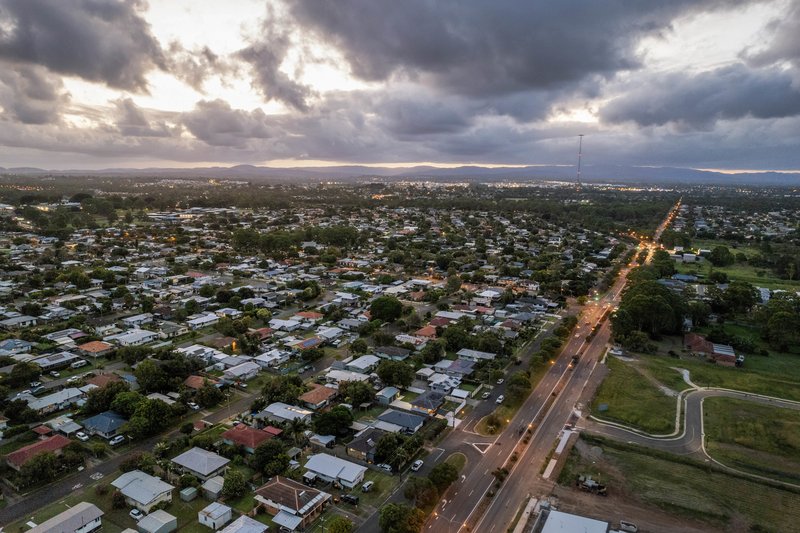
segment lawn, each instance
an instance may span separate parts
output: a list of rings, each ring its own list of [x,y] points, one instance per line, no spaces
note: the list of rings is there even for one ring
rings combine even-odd
[[[727,398],[709,398],[704,401],[704,412],[705,430],[707,437],[707,451],[715,458],[729,466],[773,478],[778,477],[793,483],[800,483],[800,411],[769,406],[746,401]]]
[[[731,281],[741,281],[750,283],[756,286],[772,289],[796,289],[800,288],[800,281],[794,280],[786,280],[775,277],[769,269],[760,267],[754,267],[745,263],[736,263],[732,265],[723,267],[715,267],[709,262],[705,260],[700,260],[695,263],[676,263],[677,273],[701,275],[707,278],[712,270],[726,273]],[[742,249],[731,249],[734,253],[738,253]]]
[[[628,363],[621,361],[612,356],[606,361],[610,372],[600,386],[591,404],[592,413],[601,418],[636,427],[651,433],[669,433],[675,428],[676,398],[666,395]],[[599,410],[602,404],[608,405],[606,411]]]
[[[586,472],[607,485],[611,494],[652,505],[674,514],[705,521],[725,531],[796,531],[800,516],[800,494],[766,485],[722,472],[717,469],[686,459],[678,461],[669,460],[666,455],[655,454],[646,449],[600,439],[592,439],[591,445],[599,444],[601,452],[589,457],[582,456],[578,445],[574,448],[560,478],[561,484],[572,485],[576,474]]]
[[[457,452],[448,456],[445,462],[452,464],[457,468],[459,472],[463,469],[467,462],[466,456],[463,453]]]

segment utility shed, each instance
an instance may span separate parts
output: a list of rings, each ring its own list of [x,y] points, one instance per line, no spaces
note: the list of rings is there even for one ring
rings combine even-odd
[[[163,510],[157,510],[142,518],[137,524],[137,528],[140,533],[170,533],[177,529],[177,518]]]

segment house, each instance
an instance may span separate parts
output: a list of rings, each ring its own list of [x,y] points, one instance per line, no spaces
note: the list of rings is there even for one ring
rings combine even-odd
[[[367,468],[334,456],[322,453],[318,453],[309,457],[305,467],[307,472],[303,475],[305,479],[312,479],[319,478],[327,483],[331,483],[335,482],[347,488],[353,488],[363,481]]]
[[[370,427],[358,433],[352,441],[346,446],[346,453],[350,456],[362,461],[370,463],[374,463],[374,457],[378,442],[387,433],[379,429]]]
[[[471,361],[478,362],[484,360],[492,360],[496,358],[496,354],[469,349],[463,348],[456,353],[456,355],[464,359]]]
[[[269,529],[267,525],[253,519],[246,515],[242,515],[219,532],[222,533],[265,533]]]
[[[73,441],[61,435],[53,435],[53,436],[40,440],[9,453],[4,457],[8,466],[18,471],[27,461],[40,454],[47,452],[58,454]]]
[[[242,446],[247,453],[253,454],[256,448],[265,441],[270,439],[274,436],[266,431],[257,429],[244,424],[239,424],[234,427],[224,432],[221,436],[225,444]]]
[[[389,405],[398,398],[400,391],[396,387],[388,386],[376,393],[375,398],[378,403],[382,405]]]
[[[374,370],[378,365],[381,359],[374,355],[364,355],[344,365],[348,370],[364,374],[368,374]]]
[[[46,372],[66,367],[80,358],[79,356],[65,351],[52,354],[45,355],[31,359],[31,362],[39,366],[43,372]]]
[[[327,383],[340,383],[348,381],[352,381],[365,382],[369,380],[369,375],[361,373],[344,370],[331,369],[325,376]]]
[[[403,348],[391,346],[383,346],[375,348],[375,354],[379,357],[386,359],[389,359],[397,361],[402,361],[408,358],[411,354],[411,350]]]
[[[28,402],[28,407],[40,414],[45,414],[65,409],[82,401],[84,397],[84,392],[77,388],[70,387]]]
[[[110,355],[115,349],[114,345],[101,341],[91,341],[77,346],[77,350],[81,355],[95,358]]]
[[[291,357],[291,352],[277,349],[273,349],[255,357],[253,361],[263,368],[273,368],[285,363],[288,362]]]
[[[83,424],[87,434],[100,436],[105,439],[109,439],[115,436],[120,427],[128,421],[121,415],[112,411],[107,411],[93,416],[85,420]]]
[[[188,388],[196,391],[201,389],[207,384],[215,385],[217,382],[213,380],[203,376],[194,375],[190,375],[184,380],[183,385]]]
[[[131,328],[137,328],[145,324],[151,323],[153,320],[153,315],[150,313],[144,313],[128,317],[121,319],[121,321],[126,327]]]
[[[399,431],[406,433],[416,433],[423,426],[426,419],[424,417],[414,414],[413,414],[390,409],[378,416],[378,420],[380,421],[397,427]]]
[[[111,483],[116,488],[120,491],[125,498],[126,503],[131,506],[136,508],[145,513],[149,513],[152,508],[162,502],[172,502],[172,491],[175,487],[155,477],[138,470],[134,470],[122,474]]]
[[[240,381],[247,381],[255,377],[261,369],[260,365],[252,361],[247,361],[225,370],[223,375],[228,379]]]
[[[232,508],[219,502],[213,502],[197,513],[199,523],[215,530],[219,529],[231,520],[232,516]]]
[[[139,329],[132,329],[125,332],[105,337],[104,340],[114,342],[121,346],[140,346],[154,341],[158,338],[158,334],[147,330]]]
[[[68,437],[82,429],[81,425],[73,421],[71,417],[66,415],[62,415],[46,422],[46,425],[50,427],[54,431],[62,434]]]
[[[272,522],[279,526],[287,528],[291,531],[308,527],[322,512],[331,498],[330,494],[281,476],[276,476],[255,491],[255,502],[273,516]]]
[[[282,331],[291,332],[296,330],[300,328],[302,324],[301,321],[291,319],[287,320],[279,319],[276,318],[269,321],[269,327],[274,330],[278,330]]]
[[[80,502],[46,521],[28,530],[28,533],[90,533],[99,530],[102,526],[102,521],[103,511],[93,504],[86,502]]]
[[[419,396],[411,401],[412,411],[421,414],[428,416],[432,416],[444,402],[446,394],[445,393],[432,390],[429,390]]]
[[[311,383],[312,389],[298,396],[298,398],[308,409],[317,410],[327,406],[330,402],[338,393],[337,389],[313,383]]]
[[[136,526],[140,533],[170,533],[177,529],[177,518],[163,510],[159,509],[141,519]]]
[[[0,321],[0,328],[8,330],[13,330],[20,329],[37,325],[38,321],[36,317],[25,315],[17,315]]]
[[[219,322],[219,318],[216,314],[212,313],[207,313],[205,314],[197,315],[192,317],[186,321],[187,326],[192,330],[198,330],[207,327],[212,326]]]
[[[309,410],[279,402],[276,402],[266,407],[264,410],[254,416],[254,418],[261,420],[265,418],[275,422],[285,422],[297,419],[304,421],[308,421],[313,413]]]
[[[710,342],[703,336],[693,333],[687,333],[684,337],[684,344],[692,353],[704,355],[709,360],[725,366],[734,366],[739,362],[743,361],[743,356],[737,357],[734,350],[731,346],[714,343]]]
[[[0,352],[4,351],[13,354],[20,354],[29,353],[33,345],[32,343],[21,339],[10,338],[0,341]]]
[[[218,475],[224,475],[226,467],[230,460],[215,453],[196,447],[194,447],[172,459],[172,463],[179,466],[183,472],[193,475],[202,481]]]

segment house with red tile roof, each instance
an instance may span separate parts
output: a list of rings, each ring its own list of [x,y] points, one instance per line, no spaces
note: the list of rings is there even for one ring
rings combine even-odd
[[[331,399],[337,395],[338,391],[333,388],[314,383],[312,389],[298,396],[298,399],[307,407],[314,410],[318,410],[328,405]]]
[[[102,341],[92,341],[79,345],[77,348],[82,355],[96,358],[99,357],[109,355],[115,350],[115,346],[109,343]]]
[[[221,435],[224,442],[229,445],[239,445],[243,447],[246,452],[252,454],[259,445],[275,436],[271,433],[262,429],[260,430],[249,426],[245,424],[238,424],[238,425],[226,431]]]
[[[8,466],[18,471],[28,461],[34,457],[43,453],[48,452],[59,454],[63,448],[69,445],[73,441],[63,436],[58,434],[28,445],[6,455],[6,462]]]

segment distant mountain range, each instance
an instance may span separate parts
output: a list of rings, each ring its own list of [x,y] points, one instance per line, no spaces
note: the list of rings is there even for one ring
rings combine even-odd
[[[307,167],[281,168],[247,165],[238,165],[228,167],[171,168],[144,168],[140,169],[114,168],[95,170],[49,170],[29,167],[9,168],[0,167],[0,175],[81,176],[191,178],[222,178],[269,182],[283,182],[300,180],[311,183],[329,180],[345,182],[416,180],[494,182],[506,180],[524,181],[561,180],[575,181],[575,168],[570,166],[487,167],[475,166],[464,166],[453,168],[442,168],[427,166],[417,166],[398,168],[358,166]],[[790,185],[800,185],[800,174],[785,172],[758,172],[731,174],[676,167],[649,167],[598,165],[587,165],[582,170],[582,180],[586,182],[686,184],[694,185],[709,184],[762,185],[767,186]]]

